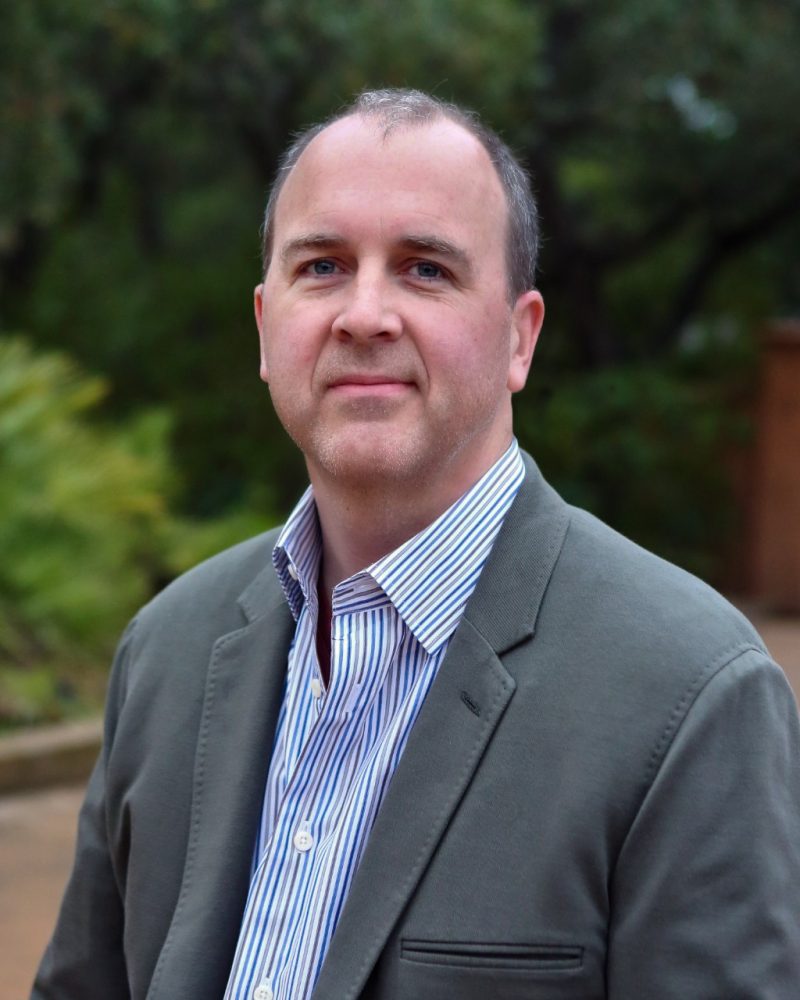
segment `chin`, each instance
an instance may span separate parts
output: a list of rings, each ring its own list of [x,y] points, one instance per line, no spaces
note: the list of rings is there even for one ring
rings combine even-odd
[[[397,436],[386,434],[377,439],[375,433],[364,430],[358,434],[327,436],[316,442],[309,456],[312,463],[327,475],[342,482],[350,482],[367,488],[372,485],[406,483],[428,474],[439,464],[439,460],[407,435]]]

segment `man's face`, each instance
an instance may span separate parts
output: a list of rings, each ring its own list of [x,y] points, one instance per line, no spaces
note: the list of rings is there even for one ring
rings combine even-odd
[[[385,138],[375,124],[354,115],[332,125],[310,143],[287,180],[277,202],[272,256],[263,285],[256,288],[256,313],[261,343],[261,377],[268,383],[277,414],[306,457],[311,478],[328,476],[351,485],[421,488],[444,480],[461,493],[507,448],[511,433],[510,393],[523,387],[544,310],[538,292],[525,293],[512,308],[508,301],[505,244],[507,210],[503,191],[486,152],[466,130],[447,120],[398,129]]]

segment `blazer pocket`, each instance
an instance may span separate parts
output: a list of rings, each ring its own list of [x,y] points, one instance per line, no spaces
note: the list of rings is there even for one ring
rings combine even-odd
[[[401,939],[401,959],[421,964],[479,969],[488,969],[551,974],[573,972],[583,966],[583,947],[574,945],[552,944],[511,944],[476,942],[449,942],[411,939]]]

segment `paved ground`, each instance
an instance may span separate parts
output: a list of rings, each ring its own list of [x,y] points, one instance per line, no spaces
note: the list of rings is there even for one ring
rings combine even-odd
[[[82,788],[61,788],[56,790],[0,798],[0,1000],[25,1000],[35,969],[50,932],[71,861],[77,813],[82,795]],[[749,614],[758,627],[773,655],[783,665],[800,702],[800,620],[765,618],[750,609]]]
[[[60,898],[71,862],[77,813],[84,790],[81,786],[0,798],[0,1000],[24,1000],[28,995],[34,973],[56,915]]]

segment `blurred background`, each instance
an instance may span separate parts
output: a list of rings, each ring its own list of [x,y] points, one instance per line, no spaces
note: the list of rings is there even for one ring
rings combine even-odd
[[[518,437],[561,493],[645,545],[729,591],[783,610],[800,610],[800,9],[797,0],[605,0],[407,0],[402,4],[356,0],[29,0],[4,6],[0,52],[0,728],[81,715],[99,708],[108,660],[120,630],[135,608],[182,570],[220,548],[280,521],[304,487],[303,464],[277,424],[259,376],[251,290],[259,279],[259,223],[277,157],[291,132],[328,114],[365,86],[416,86],[475,108],[501,132],[531,170],[545,236],[540,281],[549,312],[528,388],[517,400]]]

